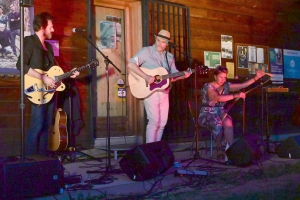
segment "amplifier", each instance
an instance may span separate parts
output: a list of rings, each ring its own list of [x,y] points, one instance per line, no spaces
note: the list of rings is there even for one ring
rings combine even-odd
[[[27,157],[24,159],[16,159],[14,160],[2,159],[0,165],[1,169],[0,174],[0,199],[22,199],[28,197],[39,197],[52,195],[59,194],[63,175],[63,170],[59,160],[54,158],[50,158],[39,156],[33,156],[31,157]]]

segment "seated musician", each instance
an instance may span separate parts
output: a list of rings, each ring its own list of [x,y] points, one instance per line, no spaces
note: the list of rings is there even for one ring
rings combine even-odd
[[[216,140],[217,148],[217,155],[218,159],[226,158],[222,148],[222,142],[223,138],[225,139],[227,144],[229,144],[225,146],[230,146],[233,142],[234,137],[232,119],[227,113],[226,109],[224,109],[224,105],[226,102],[236,98],[246,98],[246,94],[243,92],[236,92],[252,84],[266,74],[264,71],[258,70],[254,78],[252,78],[242,83],[232,83],[226,82],[227,76],[228,71],[226,67],[221,66],[217,66],[214,72],[214,81],[204,85],[201,92],[202,94],[202,105],[200,109],[200,113],[198,119],[200,125],[207,128],[214,136]]]

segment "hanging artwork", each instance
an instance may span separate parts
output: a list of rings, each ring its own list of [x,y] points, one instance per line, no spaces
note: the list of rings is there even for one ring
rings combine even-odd
[[[121,33],[122,28],[121,25],[122,19],[121,17],[111,16],[106,16],[106,21],[108,21],[115,22],[116,36],[116,40],[117,42],[121,42],[121,41],[122,31]]]
[[[115,22],[105,21],[100,21],[100,47],[104,49],[116,49],[116,28]]]
[[[20,15],[20,4],[19,0],[0,0],[0,60],[0,74],[19,74],[19,69],[18,71],[16,67],[16,63],[20,54],[20,21],[21,16]],[[33,7],[24,7],[24,36],[30,35],[33,33],[32,26],[33,17],[34,13],[33,11]]]
[[[246,46],[237,46],[238,62],[238,68],[248,68],[248,47]]]
[[[216,52],[204,51],[205,66],[208,66],[210,68],[214,68],[218,66],[219,65],[221,65],[221,54],[220,52]]]
[[[221,35],[221,52],[222,58],[231,59],[233,58],[232,43],[233,39],[232,41],[232,36],[226,35]]]

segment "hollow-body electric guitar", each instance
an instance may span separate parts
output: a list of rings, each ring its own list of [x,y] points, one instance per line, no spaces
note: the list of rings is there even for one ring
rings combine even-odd
[[[67,121],[67,116],[65,112],[60,108],[56,111],[56,114],[54,128],[53,132],[49,134],[48,141],[48,150],[51,151],[63,151],[67,149],[68,145],[68,140]]]
[[[42,82],[42,80],[35,78],[26,74],[24,77],[24,92],[27,97],[32,103],[40,105],[41,104],[45,104],[49,102],[52,98],[55,92],[58,91],[62,91],[65,89],[65,85],[61,82],[64,79],[70,77],[73,73],[75,71],[81,71],[88,68],[93,68],[99,65],[99,60],[95,59],[88,64],[78,68],[72,70],[66,73],[64,73],[62,69],[58,66],[55,66],[51,67],[47,72],[37,69],[34,70],[38,72],[49,77],[54,77],[56,84],[57,82],[57,86],[56,88],[52,88],[46,85]]]
[[[142,68],[143,67],[139,68],[145,73],[151,76],[155,77],[155,82],[149,85],[146,81],[145,79],[131,71],[130,72],[128,78],[129,85],[132,95],[136,97],[137,98],[145,98],[149,96],[156,91],[164,90],[165,89],[169,86],[170,82],[170,78],[178,77],[184,75],[184,71],[174,73],[170,74],[168,72],[165,68],[161,67],[159,67],[154,69],[150,69]],[[188,69],[187,72],[191,73],[195,72],[195,69]]]

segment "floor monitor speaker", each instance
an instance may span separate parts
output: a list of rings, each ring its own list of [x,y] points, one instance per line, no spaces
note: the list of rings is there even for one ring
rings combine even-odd
[[[237,166],[244,167],[249,165],[254,161],[260,160],[260,159],[263,155],[265,151],[265,147],[264,142],[261,136],[254,134],[249,134],[240,138],[232,145],[226,150],[226,154],[228,158],[233,164]]]
[[[296,135],[298,136],[293,136],[288,138],[282,142],[279,146],[276,147],[275,151],[280,158],[300,158],[300,135]]]
[[[130,179],[137,181],[143,181],[149,179],[154,178],[168,170],[172,166],[174,162],[174,156],[168,144],[164,141],[155,142],[139,145],[130,150],[126,152],[126,154],[120,161],[120,165],[122,169]]]
[[[0,199],[21,199],[46,196],[50,195],[59,194],[61,185],[62,175],[63,177],[62,167],[59,160],[54,158],[49,158],[38,156],[34,156],[22,159],[19,158],[15,159],[10,159],[2,158],[0,164],[1,169],[0,174]]]

